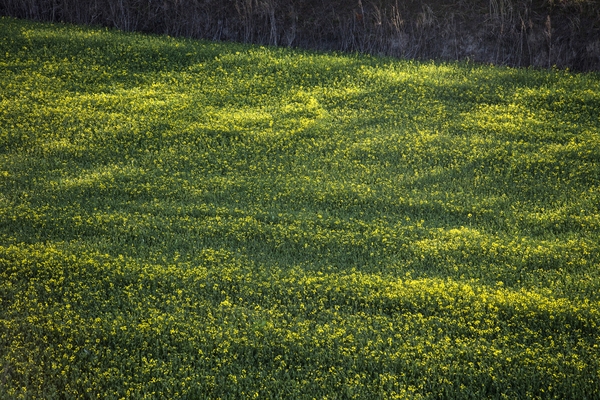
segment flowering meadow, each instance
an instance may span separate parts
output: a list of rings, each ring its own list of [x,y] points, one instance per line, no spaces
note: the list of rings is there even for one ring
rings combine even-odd
[[[436,63],[187,40],[2,18],[0,22],[0,399],[504,399],[600,399],[600,75],[555,70],[511,69],[464,63]]]

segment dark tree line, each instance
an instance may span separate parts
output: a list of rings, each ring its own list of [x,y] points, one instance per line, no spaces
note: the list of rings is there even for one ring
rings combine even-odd
[[[198,38],[332,50],[353,51],[410,58],[454,60],[469,59],[473,61],[503,65],[570,68],[574,70],[600,70],[600,0],[368,0],[0,0],[0,14],[20,18],[109,26],[128,31],[138,31]]]

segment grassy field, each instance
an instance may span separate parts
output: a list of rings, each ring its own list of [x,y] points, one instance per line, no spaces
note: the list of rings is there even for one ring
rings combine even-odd
[[[599,399],[600,391],[600,75],[500,68],[468,64],[424,63],[127,34],[106,30],[34,23],[0,18],[0,398],[12,398],[355,399]]]

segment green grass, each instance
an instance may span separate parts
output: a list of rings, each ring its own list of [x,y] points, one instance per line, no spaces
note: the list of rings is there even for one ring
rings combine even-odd
[[[0,398],[131,398],[480,399],[484,398],[597,399],[600,395],[600,75],[457,64],[424,63],[125,34],[107,30],[33,23],[3,18],[0,25]]]

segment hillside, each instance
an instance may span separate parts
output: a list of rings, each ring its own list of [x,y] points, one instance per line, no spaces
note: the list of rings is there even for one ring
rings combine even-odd
[[[189,40],[1,18],[0,27],[0,247],[0,399],[118,398],[471,399],[496,398],[545,399],[600,398],[600,75],[462,64],[422,62]]]

